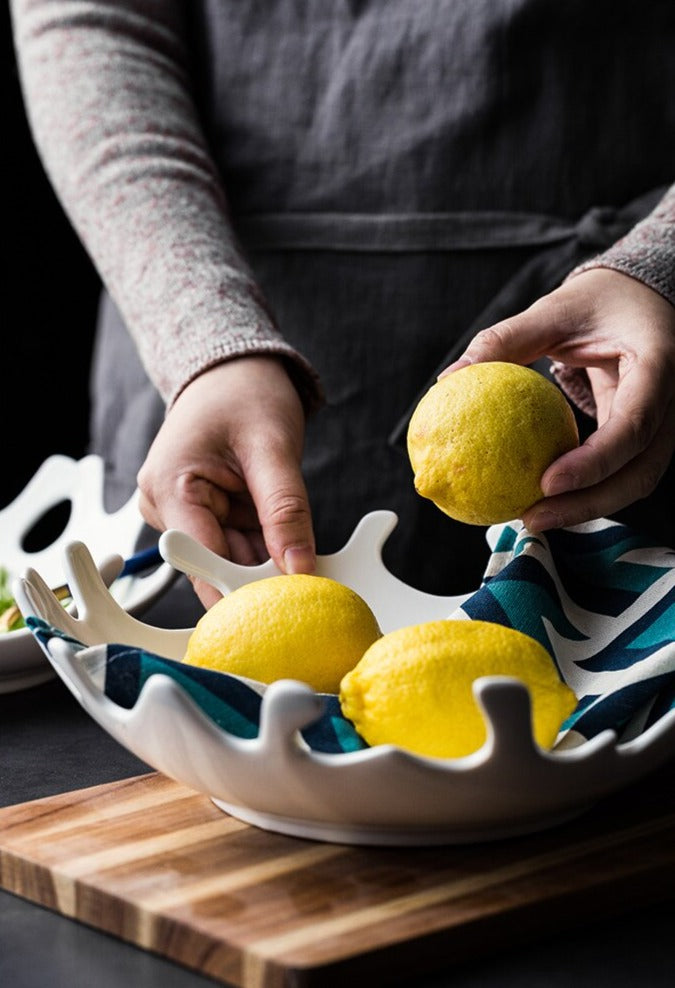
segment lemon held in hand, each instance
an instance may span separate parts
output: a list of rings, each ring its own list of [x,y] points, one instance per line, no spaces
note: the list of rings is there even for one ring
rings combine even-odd
[[[472,692],[473,681],[484,676],[509,676],[517,678],[527,685],[531,699],[533,736],[542,749],[551,747],[563,722],[576,706],[575,694],[561,680],[553,660],[538,642],[521,632],[491,622],[462,620],[439,620],[402,628],[384,635],[368,649],[358,664],[342,680],[339,697],[342,711],[369,745],[392,743],[419,755],[450,758],[461,757],[481,748],[487,736],[485,721]]]
[[[201,617],[189,638],[184,659],[187,663],[238,675],[265,683],[284,678],[298,679],[307,683],[318,692],[337,693],[340,681],[347,671],[353,668],[367,649],[382,633],[370,608],[356,592],[336,581],[325,577],[296,574],[269,577],[243,585],[222,598]]]
[[[505,362],[486,362],[466,366],[440,379],[420,400],[410,421],[407,436],[408,453],[413,470],[415,487],[420,495],[431,500],[448,516],[468,524],[491,525],[521,517],[525,510],[544,496],[540,486],[541,477],[551,462],[579,444],[578,428],[571,407],[562,393],[553,383],[532,369]]]

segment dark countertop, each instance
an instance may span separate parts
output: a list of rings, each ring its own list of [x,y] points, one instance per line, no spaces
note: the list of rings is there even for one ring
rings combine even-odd
[[[658,988],[672,985],[672,941],[675,894],[672,901],[636,909],[631,903],[620,904],[620,916],[587,924],[505,951],[491,952],[488,943],[483,957],[407,984],[407,988],[542,988],[603,988]],[[0,696],[0,805],[5,806],[141,774],[151,770],[111,738],[81,708],[60,681],[55,679],[38,687]],[[147,988],[195,988],[215,983],[182,967],[0,890],[0,983],[15,988],[114,988],[139,984]],[[654,785],[661,786],[672,777],[672,764],[654,775]]]

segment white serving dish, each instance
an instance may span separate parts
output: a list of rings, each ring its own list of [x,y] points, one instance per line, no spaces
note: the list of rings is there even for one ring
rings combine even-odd
[[[0,511],[0,563],[16,578],[28,567],[36,568],[50,587],[67,582],[64,570],[64,549],[75,539],[84,540],[116,599],[129,613],[140,614],[160,596],[177,574],[175,570],[166,562],[145,574],[132,575],[116,580],[124,560],[135,553],[143,525],[136,494],[115,513],[105,512],[103,500],[103,461],[95,454],[76,460],[60,453],[46,459],[19,495]],[[55,672],[30,631],[26,628],[0,634],[0,693],[7,693],[31,687],[54,677]],[[35,552],[28,552],[24,547],[25,537],[42,517],[62,502],[70,502],[70,513],[64,529],[52,543]]]
[[[531,738],[528,691],[521,683],[502,677],[480,678],[473,688],[489,725],[485,746],[465,758],[443,760],[416,756],[390,744],[340,755],[311,751],[298,732],[318,717],[324,700],[304,684],[290,680],[277,681],[264,691],[259,737],[248,741],[233,736],[218,727],[171,677],[158,674],[148,679],[132,709],[121,708],[104,695],[94,668],[102,651],[95,644],[115,641],[132,644],[168,658],[181,659],[191,629],[173,630],[153,628],[127,615],[107,592],[83,545],[70,546],[66,563],[80,618],[65,615],[35,572],[28,572],[16,591],[24,614],[35,614],[90,647],[79,650],[61,638],[51,637],[46,647],[51,664],[87,712],[120,743],[158,771],[210,797],[225,812],[262,828],[304,838],[343,843],[383,845],[431,845],[492,840],[539,830],[564,821],[667,761],[675,744],[675,710],[635,739],[621,743],[613,730],[566,750],[542,751]],[[406,586],[384,569],[380,548],[397,522],[392,512],[380,511],[364,517],[346,546],[336,554],[320,557],[318,572],[350,585],[369,602],[384,630],[449,615],[465,597],[433,597]],[[249,569],[219,558],[179,532],[167,532],[160,539],[160,552],[176,569],[206,578],[225,593],[242,583],[278,572],[271,562]]]

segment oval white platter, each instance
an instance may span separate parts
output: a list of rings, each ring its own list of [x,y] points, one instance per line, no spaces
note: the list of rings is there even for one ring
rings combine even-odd
[[[104,468],[102,458],[92,454],[78,460],[57,453],[44,461],[26,486],[14,500],[0,511],[0,564],[16,578],[28,567],[37,569],[50,587],[65,583],[64,548],[76,538],[85,542],[115,597],[129,613],[140,614],[160,596],[176,576],[176,572],[166,561],[144,574],[129,575],[117,580],[124,560],[134,554],[143,524],[135,493],[117,512],[107,513],[103,502]],[[37,685],[54,677],[55,672],[30,631],[24,628],[0,634],[0,693],[7,693]],[[64,529],[50,544],[36,551],[26,551],[25,537],[47,512],[63,502],[69,502],[70,511]]]
[[[668,760],[675,746],[675,710],[638,737],[621,744],[613,730],[566,750],[543,751],[532,739],[527,688],[512,679],[493,677],[477,680],[473,687],[488,724],[488,737],[482,749],[462,759],[422,758],[390,745],[336,755],[312,751],[298,732],[318,718],[324,700],[307,686],[294,680],[280,680],[264,690],[259,737],[247,741],[223,731],[171,677],[151,675],[132,709],[122,708],[106,697],[94,667],[102,652],[97,643],[122,642],[174,659],[182,658],[191,629],[168,630],[150,627],[127,614],[108,593],[83,544],[68,546],[66,566],[80,617],[62,616],[36,571],[28,571],[15,590],[24,615],[35,614],[87,646],[80,650],[61,638],[52,637],[44,647],[54,668],[90,715],[125,747],[158,771],[204,794],[227,813],[262,828],[303,838],[354,844],[419,846],[492,840],[539,830],[563,822]],[[407,586],[386,571],[381,559],[381,547],[397,521],[392,512],[382,511],[365,516],[342,551],[319,559],[318,572],[346,583],[368,600],[383,630],[448,616],[466,597],[434,597]],[[162,554],[177,570],[206,578],[225,593],[244,582],[277,573],[272,562],[246,568],[221,559],[178,532],[166,532],[159,541]]]

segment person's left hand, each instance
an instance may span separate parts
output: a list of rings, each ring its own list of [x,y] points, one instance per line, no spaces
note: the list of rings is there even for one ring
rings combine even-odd
[[[440,377],[469,363],[499,360],[526,365],[545,355],[570,367],[586,369],[596,407],[598,427],[582,445],[559,458],[544,473],[540,484],[546,497],[524,513],[522,522],[533,532],[573,525],[612,514],[651,493],[668,467],[675,447],[675,309],[665,298],[641,282],[613,270],[598,268],[579,273],[523,312],[479,332],[461,357],[441,373]]]

